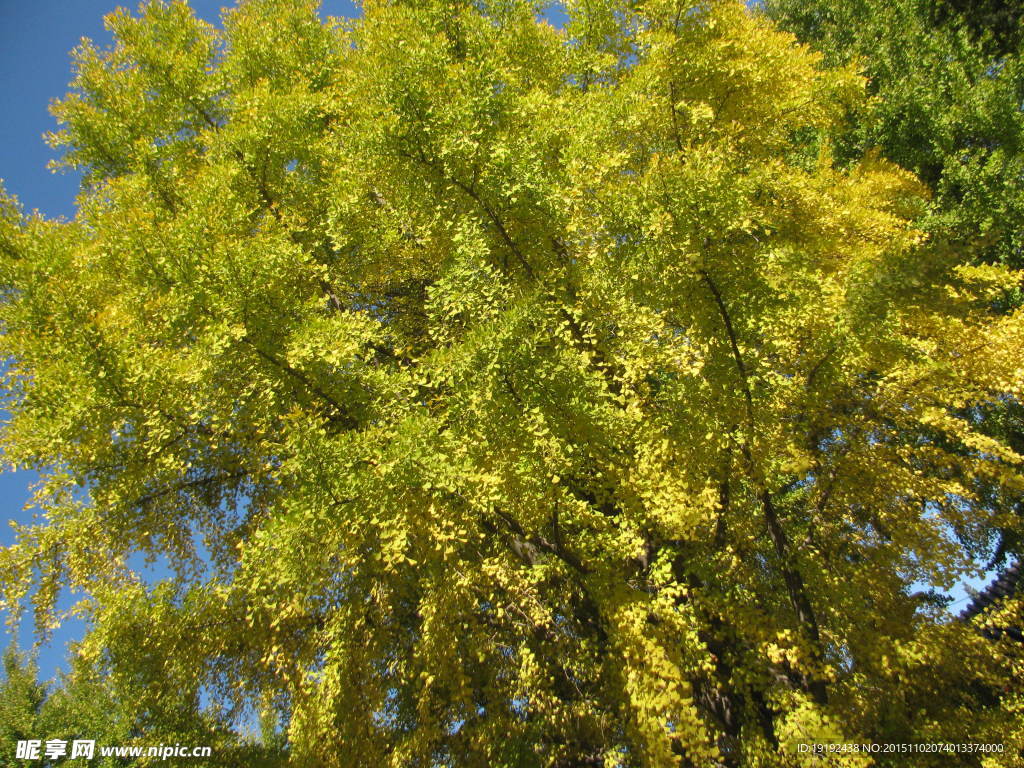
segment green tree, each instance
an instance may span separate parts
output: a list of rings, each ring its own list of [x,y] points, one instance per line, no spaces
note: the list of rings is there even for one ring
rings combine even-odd
[[[930,14],[930,19],[938,26],[945,27],[951,25],[965,27],[976,40],[982,41],[986,50],[995,57],[1002,57],[1017,52],[1022,39],[1022,22],[1024,22],[1024,6],[999,0],[934,0],[926,7]]]
[[[935,238],[946,241],[959,252],[965,263],[1001,263],[1016,269],[1024,268],[1024,75],[1021,34],[1024,5],[976,0],[766,0],[764,7],[769,17],[824,54],[830,64],[843,65],[855,61],[867,77],[870,99],[859,104],[829,136],[839,162],[853,162],[867,151],[877,150],[892,161],[915,172],[930,185],[934,195],[917,224]],[[1005,398],[974,408],[971,415],[985,432],[1010,445],[1018,453],[1024,452],[1024,408],[1016,398]],[[1016,525],[999,532],[1000,540],[992,565],[1024,556],[1024,545]],[[1021,304],[1024,296],[1018,285],[993,299],[994,309],[1005,311]],[[1024,516],[1023,501],[1016,512]]]
[[[102,744],[117,744],[128,743],[130,721],[125,715],[124,708],[117,705],[108,687],[97,676],[89,673],[79,662],[74,674],[65,674],[51,686],[38,682],[38,669],[34,662],[11,645],[3,654],[3,677],[0,682],[0,764],[6,768],[26,765],[25,760],[16,758],[16,743],[21,740],[64,740],[69,746],[73,739],[93,739]],[[52,760],[44,759],[35,765],[85,765],[85,760],[69,760],[65,757]],[[125,760],[98,757],[91,764],[106,768],[128,764]]]
[[[812,157],[806,143],[861,107],[864,83],[852,68],[823,68],[820,57],[737,2],[572,2],[565,33],[537,21],[532,2],[367,2],[360,21],[321,23],[313,2],[247,0],[211,29],[181,4],[152,3],[109,18],[116,46],[78,50],[73,93],[57,105],[64,162],[86,174],[76,219],[62,223],[25,215],[7,198],[0,219],[0,352],[13,360],[5,380],[12,417],[2,437],[7,461],[45,473],[36,501],[44,516],[0,556],[0,581],[12,606],[32,597],[44,624],[61,587],[82,591],[92,627],[81,652],[160,728],[179,733],[178,716],[209,690],[224,723],[258,703],[284,726],[288,762],[301,766],[777,766],[798,764],[797,743],[815,741],[977,741],[1024,745],[1020,649],[952,621],[913,584],[952,585],[991,543],[957,532],[1019,526],[1011,507],[1024,488],[1019,452],[980,429],[970,410],[1022,394],[1024,313],[990,311],[1019,275],[998,264],[976,266],[913,223],[927,213],[928,188],[877,153],[836,162],[825,141]],[[150,588],[126,564],[136,551],[168,558],[176,576]],[[893,755],[894,766],[949,765],[949,755]],[[1019,621],[1020,601],[1008,600],[998,621]],[[865,765],[866,756],[845,754],[830,764]]]
[[[884,156],[913,171],[934,190],[928,218],[922,225],[930,232],[950,239],[962,249],[968,246],[985,260],[1024,268],[1024,111],[1024,64],[1021,60],[1021,5],[961,0],[766,0],[764,7],[770,17],[801,40],[822,51],[830,64],[845,64],[855,61],[867,77],[870,98],[853,110],[836,138],[838,159],[852,160],[877,147]]]
[[[171,721],[164,715],[160,723],[121,695],[112,682],[87,665],[82,657],[72,656],[72,669],[48,684],[38,682],[38,668],[32,660],[11,646],[4,653],[0,698],[0,766],[11,768],[30,764],[16,757],[16,744],[22,740],[41,740],[40,760],[33,765],[78,767],[88,765],[109,768],[140,765],[175,764],[174,759],[149,757],[103,756],[97,752],[103,746],[148,748],[178,743],[189,747],[208,746],[217,751],[209,760],[192,758],[181,761],[196,768],[215,768],[244,765],[248,768],[271,768],[285,763],[286,747],[275,719],[269,710],[260,718],[258,733],[239,736],[207,713],[203,715],[190,708],[190,716]],[[93,759],[45,758],[46,741],[63,740],[68,748],[77,738],[94,741],[97,751]]]
[[[46,696],[46,687],[37,682],[37,669],[12,646],[5,649],[2,660],[3,677],[0,681],[0,741],[3,745],[3,751],[0,755],[0,765],[10,768],[16,765],[14,746],[18,740],[39,738],[36,728],[39,712]]]

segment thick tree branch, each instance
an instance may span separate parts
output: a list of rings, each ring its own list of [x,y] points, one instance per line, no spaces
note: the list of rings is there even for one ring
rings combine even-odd
[[[798,622],[811,644],[816,661],[820,663],[822,656],[820,628],[800,572],[790,565],[792,559],[788,538],[781,524],[770,494],[757,475],[751,446],[755,430],[755,420],[752,394],[749,384],[748,373],[738,346],[737,336],[723,296],[708,272],[702,269],[699,273],[712,294],[727,333],[733,357],[741,383],[746,406],[748,438],[740,447],[754,483],[761,486],[760,497],[769,536],[780,564],[780,569],[790,602]],[[827,704],[827,692],[823,681],[816,678],[808,682],[809,692],[819,704]]]
[[[538,534],[530,535],[519,523],[515,518],[497,509],[494,512],[519,539],[520,548],[525,544],[553,555],[561,560],[581,575],[590,574],[590,569],[586,567],[576,554],[556,542],[552,542]]]

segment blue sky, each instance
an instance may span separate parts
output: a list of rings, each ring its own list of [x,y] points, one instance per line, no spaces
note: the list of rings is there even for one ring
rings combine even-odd
[[[51,100],[66,94],[71,76],[69,53],[85,36],[99,43],[110,43],[110,36],[103,27],[103,16],[119,6],[135,7],[130,3],[118,3],[113,0],[0,0],[0,122],[0,174],[7,189],[17,195],[27,210],[37,209],[49,216],[73,217],[78,178],[72,174],[53,174],[45,168],[54,155],[42,138],[42,134],[58,127],[47,110]],[[192,5],[200,16],[210,21],[217,20],[221,3],[214,0],[195,0]]]

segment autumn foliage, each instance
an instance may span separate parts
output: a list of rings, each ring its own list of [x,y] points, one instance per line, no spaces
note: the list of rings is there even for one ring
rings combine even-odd
[[[30,598],[46,626],[61,588],[77,590],[92,627],[80,650],[136,708],[143,734],[179,735],[202,700],[223,724],[253,708],[275,713],[288,740],[280,759],[294,766],[723,766],[870,765],[867,755],[808,756],[797,745],[814,742],[991,742],[1007,747],[997,756],[891,755],[877,765],[1004,765],[1024,745],[1021,646],[952,620],[926,585],[949,588],[992,548],[994,532],[1021,526],[1011,507],[1024,491],[1020,454],[979,426],[989,410],[1023,395],[1024,314],[995,306],[1021,277],[917,227],[931,192],[917,177],[873,152],[837,164],[830,137],[866,97],[857,65],[828,69],[819,56],[737,2],[578,0],[563,31],[539,20],[531,2],[366,2],[362,19],[324,24],[307,1],[246,0],[213,30],[179,3],[110,16],[116,47],[78,50],[74,91],[57,106],[63,162],[86,175],[74,221],[25,216],[6,198],[0,223],[1,343],[11,420],[2,437],[7,461],[46,473],[36,501],[44,515],[0,555],[0,580],[12,605]],[[149,585],[128,566],[134,552],[169,559],[175,577]],[[1019,621],[1019,603],[1007,602],[1001,621]]]

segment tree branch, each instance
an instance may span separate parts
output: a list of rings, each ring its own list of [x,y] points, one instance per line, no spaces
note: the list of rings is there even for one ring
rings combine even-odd
[[[739,349],[736,333],[721,292],[706,270],[700,269],[699,273],[713,295],[728,336],[733,358],[739,375],[746,405],[748,438],[740,447],[755,485],[761,486],[760,497],[769,536],[778,559],[789,599],[798,621],[811,644],[816,661],[820,662],[822,657],[820,631],[817,619],[807,593],[801,574],[790,566],[791,555],[788,538],[779,520],[771,495],[757,477],[751,445],[755,429],[753,401],[746,368]],[[827,704],[827,694],[823,680],[815,678],[809,681],[808,690],[818,704]]]

